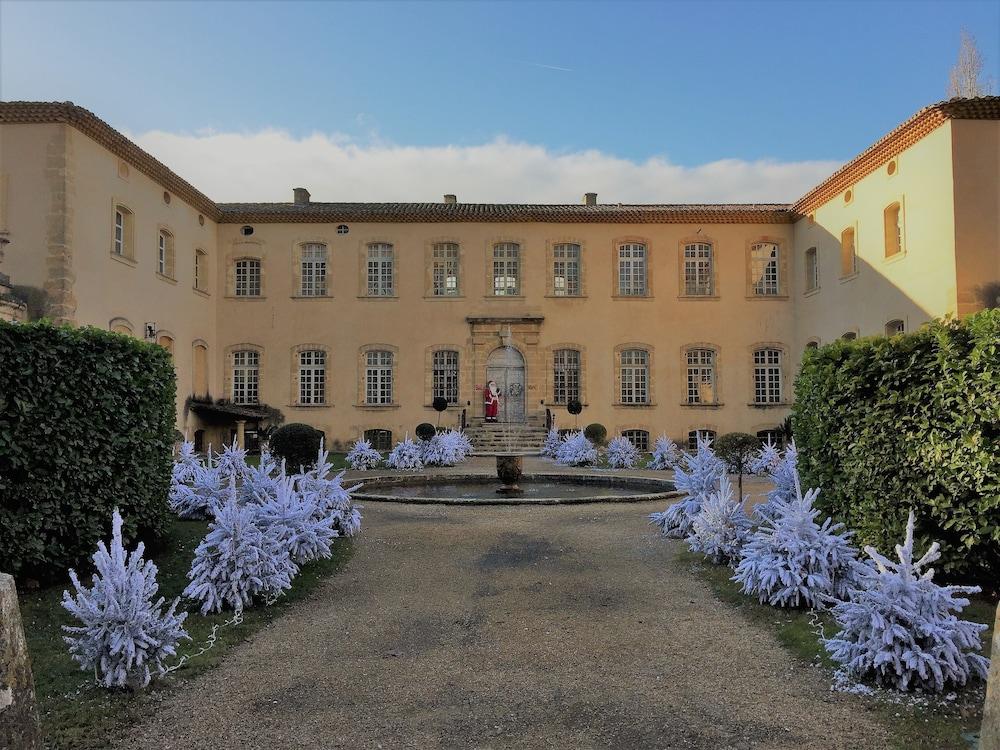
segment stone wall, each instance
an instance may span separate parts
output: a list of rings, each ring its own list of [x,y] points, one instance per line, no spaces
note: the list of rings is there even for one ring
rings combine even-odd
[[[42,750],[42,744],[30,661],[22,627],[14,579],[9,574],[0,574],[0,747],[22,750]]]

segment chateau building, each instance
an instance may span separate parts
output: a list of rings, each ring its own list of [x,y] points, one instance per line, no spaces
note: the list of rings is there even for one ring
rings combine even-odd
[[[435,396],[448,400],[442,424],[477,424],[483,417],[483,387],[495,380],[501,393],[501,422],[573,426],[566,403],[581,400],[580,425],[596,421],[644,446],[662,432],[684,443],[698,432],[776,431],[789,413],[794,377],[803,349],[833,340],[910,331],[933,317],[968,314],[981,306],[978,289],[1000,279],[1000,97],[950,100],[924,108],[792,205],[627,205],[600,202],[593,192],[576,205],[470,204],[447,194],[440,203],[321,203],[297,187],[290,203],[216,203],[93,114],[71,103],[0,102],[0,239],[4,246],[3,271],[19,289],[34,289],[55,321],[97,326],[155,341],[170,350],[177,366],[177,429],[206,447],[267,424],[276,408],[288,422],[308,422],[343,444],[365,434],[386,446],[425,421],[436,422]]]

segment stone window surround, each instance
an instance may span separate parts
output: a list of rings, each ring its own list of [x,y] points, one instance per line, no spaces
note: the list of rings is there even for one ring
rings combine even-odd
[[[114,195],[111,202],[111,233],[109,247],[109,252],[114,259],[133,266],[137,264],[135,249],[135,211],[122,199]],[[124,225],[123,248],[123,254],[115,253],[115,242],[116,214],[120,209],[123,210]]]
[[[786,239],[774,236],[761,235],[745,241],[745,257],[744,261],[746,280],[746,287],[745,292],[747,300],[789,300],[789,289],[788,256],[787,247],[789,243]],[[778,249],[778,295],[762,295],[754,294],[752,251],[753,246],[761,243],[771,243],[776,245]]]
[[[580,401],[584,406],[588,406],[587,369],[589,354],[586,345],[574,342],[558,342],[545,347],[544,352],[545,381],[544,390],[544,405],[551,409],[565,409],[565,404],[555,402],[554,389],[554,369],[555,351],[569,349],[578,351],[580,356]]]
[[[424,408],[432,408],[433,396],[433,360],[435,352],[444,351],[453,351],[458,353],[458,403],[448,403],[447,411],[459,410],[467,407],[470,394],[474,391],[473,376],[467,363],[472,360],[465,346],[456,344],[435,344],[425,347],[424,354]]]
[[[677,244],[678,299],[687,300],[715,300],[720,298],[720,287],[718,249],[719,243],[713,236],[702,234],[693,234],[679,238]],[[694,244],[706,244],[711,246],[711,294],[703,295],[686,294],[685,260],[685,247]]]
[[[652,299],[654,295],[654,277],[651,260],[653,253],[653,243],[649,237],[634,235],[624,235],[613,238],[611,242],[612,270],[612,280],[611,299],[616,300],[643,300]],[[645,295],[621,295],[620,290],[620,278],[619,247],[626,244],[643,244],[645,248]]]
[[[719,345],[708,342],[691,342],[682,346],[679,351],[679,363],[682,380],[681,384],[682,394],[681,406],[690,409],[719,409],[725,405],[722,395],[721,358],[721,349]],[[697,349],[702,349],[714,351],[713,377],[714,401],[710,403],[688,403],[687,398],[687,370],[688,366],[687,359],[688,352]]]
[[[758,409],[786,408],[790,406],[788,398],[788,392],[790,384],[789,377],[790,358],[786,346],[779,342],[767,341],[765,342],[757,342],[747,347],[749,366],[749,397],[747,402],[748,406]],[[754,353],[765,349],[778,350],[781,354],[780,370],[781,386],[780,401],[773,403],[756,403]]]
[[[465,276],[466,266],[465,247],[457,236],[450,235],[442,235],[427,238],[424,243],[424,299],[447,300],[463,299],[465,295]],[[433,290],[434,247],[441,244],[452,244],[458,247],[457,261],[458,265],[457,280],[457,293],[453,295],[434,295]]]
[[[527,243],[526,238],[503,234],[490,237],[485,240],[484,257],[484,299],[491,300],[522,300],[526,297],[525,282],[525,264]],[[518,263],[518,281],[517,285],[518,295],[494,295],[493,255],[495,246],[500,244],[515,244],[519,246]]]
[[[614,392],[612,400],[612,407],[618,409],[638,409],[653,408],[657,406],[655,395],[656,391],[655,364],[655,347],[647,343],[635,342],[628,342],[614,346]],[[647,354],[647,401],[643,403],[623,403],[621,399],[621,355],[624,350],[644,350]]]
[[[883,222],[884,232],[887,228],[887,213],[895,206],[898,212],[899,240],[899,246],[896,252],[891,254],[883,253],[883,262],[890,262],[898,260],[905,256],[907,251],[905,216],[905,207],[904,196],[901,194],[894,200],[887,204],[883,210]],[[888,245],[885,245],[884,251],[888,249]]]
[[[357,357],[356,408],[370,410],[379,410],[399,408],[398,394],[399,348],[389,344],[373,343],[364,345],[359,348]],[[367,363],[367,354],[371,351],[387,351],[392,353],[392,403],[386,404],[372,404],[366,403]]]
[[[332,297],[331,285],[332,277],[332,245],[327,237],[320,235],[305,235],[297,237],[292,241],[290,249],[291,275],[292,282],[291,291],[291,297],[295,299],[326,299]],[[301,287],[301,269],[302,253],[304,246],[310,244],[318,244],[326,247],[326,289],[324,295],[303,295]]]
[[[208,251],[201,247],[196,247],[194,251],[192,273],[196,267],[199,273],[193,276],[192,288],[197,292],[208,297],[211,286],[210,279],[210,257]],[[199,257],[201,260],[199,264]]]
[[[331,358],[330,347],[317,343],[301,343],[290,348],[290,389],[287,403],[289,407],[308,409],[326,408],[333,406],[330,396],[330,390],[331,382],[330,378],[331,370],[330,366]],[[305,404],[299,403],[300,394],[299,385],[299,370],[300,366],[299,355],[305,351],[323,351],[325,358],[324,402],[315,404]]]
[[[838,274],[840,282],[846,282],[852,280],[858,276],[859,270],[859,229],[858,222],[854,221],[845,225],[840,234],[840,241],[838,245],[839,256],[838,263]],[[844,250],[844,239],[849,231],[853,234],[853,270],[847,273],[844,272],[846,258]]]
[[[226,297],[242,300],[264,299],[267,295],[267,280],[268,270],[267,255],[264,249],[264,243],[257,239],[241,238],[232,242],[232,250],[225,257],[226,277]],[[240,260],[257,260],[260,265],[260,296],[235,296],[235,263]]]
[[[158,329],[155,334],[154,341],[159,345],[166,349],[171,355],[173,358],[175,349],[176,338],[172,332],[166,329]],[[162,343],[160,339],[166,339],[168,343],[166,344]]]
[[[129,335],[134,335],[134,327],[130,321],[126,318],[120,317],[115,317],[110,320],[108,324],[108,330],[113,332],[122,333]]]
[[[156,258],[154,267],[156,270],[157,277],[169,282],[176,283],[176,243],[175,234],[169,225],[162,223],[158,223],[156,235]],[[165,237],[165,256],[164,271],[160,273],[159,266],[159,244],[161,236]]]
[[[613,436],[624,436],[624,432],[630,430],[640,430],[647,432],[647,446],[645,451],[651,451],[657,437],[648,424],[644,423],[629,422],[616,427]]]
[[[265,360],[264,347],[250,342],[243,342],[226,347],[224,352],[226,365],[223,383],[224,398],[232,402],[233,390],[232,385],[234,362],[234,354],[239,351],[255,351],[259,354],[258,371],[258,403],[267,403],[265,395],[267,379],[264,375]]]
[[[358,239],[357,265],[358,271],[358,297],[365,299],[395,299],[399,297],[399,272],[400,254],[398,250],[399,244],[397,240],[387,235],[372,235]],[[392,295],[372,295],[368,293],[368,259],[369,245],[385,244],[391,246],[393,250],[392,263]]]
[[[586,248],[586,242],[577,236],[560,235],[555,237],[549,238],[545,240],[545,261],[546,275],[545,296],[557,299],[578,299],[587,297]],[[578,264],[579,270],[579,292],[575,295],[556,295],[554,285],[554,246],[566,244],[574,244],[580,248]]]
[[[679,447],[685,450],[691,450],[689,442],[691,433],[697,431],[711,431],[717,439],[720,434],[718,426],[712,423],[700,422],[690,426],[683,436],[683,442],[679,443]]]
[[[209,395],[211,382],[210,374],[211,368],[211,361],[209,356],[210,350],[206,341],[202,339],[194,339],[191,345],[192,352],[191,367],[191,390],[194,395],[203,397]],[[205,352],[205,358],[204,365],[205,369],[203,387],[199,392],[199,384],[198,357],[195,350],[202,348]]]

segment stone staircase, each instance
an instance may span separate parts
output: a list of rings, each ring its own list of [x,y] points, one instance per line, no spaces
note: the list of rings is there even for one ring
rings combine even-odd
[[[476,454],[486,455],[511,451],[520,453],[537,454],[543,445],[546,434],[544,415],[529,415],[524,423],[485,423],[482,418],[471,419],[467,424],[465,432],[473,444]]]

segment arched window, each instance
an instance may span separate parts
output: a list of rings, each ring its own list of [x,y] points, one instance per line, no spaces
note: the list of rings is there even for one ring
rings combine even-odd
[[[687,404],[712,404],[716,402],[715,385],[715,353],[713,349],[699,348],[688,350],[686,354],[687,372]]]
[[[446,399],[449,404],[457,404],[459,400],[459,352],[452,350],[440,350],[433,353],[432,362],[432,394],[434,398],[442,397]]]
[[[903,251],[903,226],[900,202],[895,202],[884,209],[884,233],[885,247],[884,251],[885,257],[891,257]]]
[[[580,260],[581,250],[580,245],[573,243],[555,244],[552,249],[553,255],[553,296],[580,296]]]
[[[207,252],[199,248],[195,250],[194,259],[194,288],[200,291],[205,291],[207,288]]]
[[[393,403],[393,352],[384,350],[374,350],[366,352],[365,391],[365,403],[369,405],[385,405]]]
[[[753,351],[754,379],[754,404],[777,404],[782,402],[782,353],[779,349],[769,348],[764,348]]]
[[[165,230],[161,229],[158,233],[157,266],[158,273],[169,278],[174,278],[174,242],[172,234]]]
[[[819,345],[818,341],[813,340],[806,343],[806,349],[818,349]]]
[[[394,248],[392,244],[386,243],[372,243],[367,246],[367,284],[368,296],[380,297],[381,296],[394,296]]]
[[[684,246],[684,294],[690,296],[711,296],[713,292],[713,249],[711,244],[705,243],[691,243]]]
[[[810,292],[819,288],[820,282],[817,248],[813,247],[806,250],[805,255],[805,291]]]
[[[195,343],[193,346],[193,391],[194,395],[201,397],[207,396],[209,392],[208,364],[208,349],[206,345],[202,343]]]
[[[645,452],[649,450],[649,431],[638,429],[629,429],[621,432],[622,436],[629,440],[638,450]]]
[[[232,401],[236,404],[259,404],[259,378],[260,356],[259,352],[252,350],[238,350],[233,352]]]
[[[370,429],[364,431],[363,436],[366,441],[370,442],[374,449],[383,452],[391,450],[392,446],[392,431],[385,429]]]
[[[257,297],[261,295],[261,263],[260,259],[244,258],[236,261],[234,267],[234,291],[236,297]]]
[[[697,429],[690,431],[689,430],[687,444],[688,450],[693,451],[697,451],[697,446],[698,438],[708,439],[714,442],[717,432],[710,429]]]
[[[580,351],[575,349],[558,349],[553,352],[553,401],[557,404],[565,404],[581,398],[581,358]]]
[[[649,378],[649,353],[642,349],[628,349],[621,351],[620,360],[621,404],[649,404],[649,394],[648,390]]]
[[[520,245],[512,242],[496,243],[493,248],[493,296],[518,296],[520,292]]]
[[[300,269],[300,296],[307,297],[322,297],[327,295],[327,270],[328,260],[327,245],[320,243],[307,243],[301,246]]]
[[[133,227],[134,218],[132,211],[122,205],[115,205],[112,251],[114,255],[134,260]]]
[[[157,335],[156,343],[166,350],[172,357],[174,353],[174,339],[168,334],[161,333]]]
[[[134,331],[131,323],[127,320],[123,318],[114,318],[109,323],[109,329],[113,332],[128,335],[133,335]]]
[[[437,297],[444,296],[457,296],[459,292],[459,246],[455,243],[435,243],[432,249],[432,294]]]
[[[756,437],[764,444],[769,443],[780,449],[784,449],[784,432],[778,428],[771,428],[762,430],[756,432]]]
[[[857,336],[856,332],[852,331],[846,331],[841,337],[842,340],[851,341],[856,340]]]
[[[639,243],[625,243],[618,246],[618,292],[620,296],[645,296],[647,288],[647,249],[645,244]]]
[[[776,243],[768,242],[760,242],[752,245],[750,254],[752,290],[753,296],[776,296],[780,294],[780,248]]]
[[[299,352],[299,376],[298,381],[299,387],[298,404],[303,405],[320,405],[325,403],[326,365],[326,353],[322,350],[306,350]]]
[[[841,278],[851,276],[857,272],[856,246],[855,231],[853,228],[848,228],[842,231],[841,240]]]
[[[905,322],[900,319],[889,320],[885,325],[885,332],[886,336],[892,336],[905,333]]]

